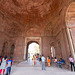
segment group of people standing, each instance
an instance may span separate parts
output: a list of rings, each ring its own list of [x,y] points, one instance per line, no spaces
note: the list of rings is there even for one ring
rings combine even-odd
[[[59,60],[59,62],[55,56],[54,63],[55,61],[55,64],[56,68],[59,64],[59,68],[62,68],[62,65],[65,64],[66,64],[64,59],[60,58]],[[75,61],[72,57],[71,55],[69,58],[71,69],[72,72],[74,70],[75,72]],[[45,65],[46,59],[43,54],[41,58],[42,62],[42,70],[46,70]],[[47,58],[47,66],[50,66],[51,62],[49,55]]]
[[[51,65],[51,61],[50,56],[47,57],[47,61],[46,59],[43,54],[42,57],[40,54],[40,56],[35,54],[35,56],[34,54],[32,59],[33,61],[33,65],[35,65],[37,59],[38,60],[42,62],[42,70],[46,70],[45,67],[45,63],[47,62],[47,66],[50,66]],[[60,66],[58,67],[61,68],[62,68],[62,65],[65,64],[66,64],[64,59],[60,58],[59,60],[55,57],[53,61],[54,61],[56,67]],[[69,61],[70,61],[71,71],[73,71],[74,70],[75,72],[75,60],[73,59],[71,55],[70,54]]]
[[[7,56],[2,57],[1,55],[0,58],[0,62],[1,60],[0,65],[0,75],[10,75],[12,63],[13,63],[12,57],[7,58]]]
[[[45,58],[43,54],[42,56],[40,55],[38,60],[38,56],[37,55],[33,55],[32,61],[33,59],[33,65],[37,64],[36,63],[36,59],[37,60],[40,62],[41,60],[42,64],[42,70],[46,70],[45,67],[46,58]],[[50,57],[48,55],[47,60],[47,66],[50,66],[51,62],[50,61]]]
[[[43,54],[41,57],[42,66],[42,70],[46,70],[45,66],[46,60],[47,62],[47,66],[50,67],[51,63],[51,61],[50,56],[47,57],[47,61],[46,58],[45,58]],[[63,68],[62,67],[61,65],[66,63],[65,62],[62,58],[60,58],[59,62],[55,56],[55,58],[54,60],[56,67],[59,63],[59,68]],[[36,54],[35,56],[34,54],[32,59],[33,61],[33,65],[35,65],[35,61],[37,58]]]
[[[65,60],[61,58],[60,57],[59,62],[55,56],[54,63],[55,61],[55,64],[56,68],[59,64],[59,68],[62,68],[62,64],[65,64]]]
[[[32,59],[33,61],[33,65],[35,65],[37,60],[40,62],[41,60],[41,55],[39,55],[35,54],[35,56],[34,54]]]
[[[59,65],[59,67],[62,68],[61,64],[65,64],[65,61],[61,58],[60,58],[59,62],[55,56],[55,58],[54,60],[56,67],[58,63]],[[46,70],[45,67],[46,58],[45,58],[43,54],[41,58],[42,62],[42,70]],[[47,66],[50,66],[51,62],[50,56],[48,56],[47,59]]]

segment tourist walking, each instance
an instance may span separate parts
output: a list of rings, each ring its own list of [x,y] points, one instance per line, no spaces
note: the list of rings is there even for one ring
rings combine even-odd
[[[0,67],[2,62],[2,60],[1,62],[2,58],[0,55]]]
[[[74,73],[75,71],[75,59],[74,61]]]
[[[75,53],[74,55],[74,73],[75,71]]]
[[[57,58],[55,57],[54,61],[57,68]]]
[[[41,61],[41,57],[43,56],[39,55],[39,63]]]
[[[7,56],[4,56],[3,60],[2,58],[2,62],[0,68],[0,75],[6,74],[6,66]]]
[[[33,55],[32,61],[33,59],[33,65],[35,65],[35,56]]]
[[[70,55],[69,59],[71,67],[71,71],[73,71],[74,67],[74,60],[71,55]]]
[[[46,70],[45,67],[45,58],[43,54],[41,58],[42,62],[42,70]]]
[[[6,64],[7,64],[7,68],[6,75],[10,75],[11,69],[11,67],[13,62],[11,58],[12,57],[10,57]]]

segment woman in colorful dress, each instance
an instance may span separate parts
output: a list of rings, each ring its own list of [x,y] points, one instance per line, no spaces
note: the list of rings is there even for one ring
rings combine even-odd
[[[50,57],[48,55],[47,60],[47,66],[50,66]]]
[[[35,56],[33,55],[32,61],[33,59],[33,65],[35,65]]]

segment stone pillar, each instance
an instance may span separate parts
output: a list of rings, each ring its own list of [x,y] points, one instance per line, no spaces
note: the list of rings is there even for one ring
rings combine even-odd
[[[69,59],[69,50],[70,52],[69,47],[68,45],[69,45],[66,33],[66,29],[63,29],[62,32],[64,44],[65,53],[66,57],[66,61],[70,60]]]
[[[74,58],[75,53],[74,52],[74,45],[73,40],[74,42],[73,38],[74,40],[73,35],[69,28],[67,28],[67,31],[69,42],[72,55]]]

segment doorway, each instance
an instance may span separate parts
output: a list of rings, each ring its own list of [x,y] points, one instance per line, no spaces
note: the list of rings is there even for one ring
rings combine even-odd
[[[51,58],[54,59],[52,58],[56,57],[55,49],[54,46],[51,46]]]
[[[38,42],[34,41],[30,41],[29,43],[28,41],[26,52],[26,60],[27,60],[29,56],[31,60],[33,56],[34,55],[40,55],[41,54],[40,50],[40,46]]]

